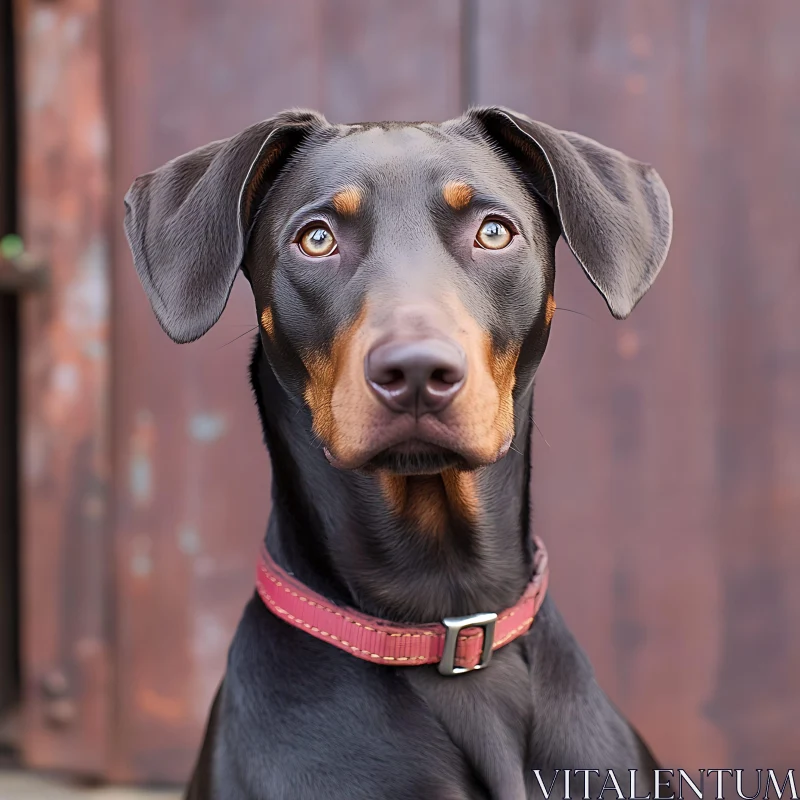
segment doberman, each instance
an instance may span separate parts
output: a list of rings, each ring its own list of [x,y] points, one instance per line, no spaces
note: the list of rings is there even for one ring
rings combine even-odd
[[[290,110],[174,160],[135,181],[126,197],[126,230],[138,273],[162,328],[176,343],[198,339],[219,319],[240,268],[251,286],[260,323],[250,374],[273,467],[273,508],[266,532],[264,575],[307,608],[382,638],[406,636],[436,643],[435,628],[459,647],[469,638],[450,618],[467,617],[474,639],[490,640],[486,619],[523,601],[541,546],[529,537],[529,459],[534,375],[545,351],[554,310],[555,244],[561,234],[616,318],[626,317],[657,276],[670,245],[672,216],[668,191],[653,168],[575,133],[563,132],[501,107],[475,108],[448,122],[332,125],[314,111]],[[510,631],[485,670],[441,668],[446,656],[383,656],[276,605],[266,590],[248,603],[229,652],[227,671],[216,697],[188,797],[233,800],[327,798],[493,798],[509,800],[540,796],[557,770],[641,771],[639,795],[652,791],[656,763],[643,741],[597,685],[591,666],[547,596],[520,631]],[[383,624],[422,630],[424,634],[387,634]],[[597,797],[600,777],[586,771],[587,787]],[[584,780],[575,778],[567,793],[584,796]]]

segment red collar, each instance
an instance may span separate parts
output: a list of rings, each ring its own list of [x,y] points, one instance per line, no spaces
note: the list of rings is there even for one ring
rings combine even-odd
[[[544,599],[548,582],[547,552],[541,540],[535,537],[534,574],[520,599],[514,606],[499,613],[484,613],[461,617],[444,618],[442,622],[419,625],[400,625],[366,615],[351,608],[336,606],[321,595],[317,594],[279,567],[263,548],[257,574],[257,590],[268,609],[288,623],[363,660],[394,666],[411,666],[437,663],[440,674],[451,675],[487,667],[493,651],[507,644],[528,631]]]

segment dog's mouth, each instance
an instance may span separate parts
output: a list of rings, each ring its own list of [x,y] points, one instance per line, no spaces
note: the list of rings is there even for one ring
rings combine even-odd
[[[384,471],[399,475],[430,475],[453,469],[469,471],[496,461],[505,456],[511,445],[511,436],[502,444],[498,452],[488,458],[461,448],[456,438],[439,435],[425,436],[424,432],[415,431],[403,438],[385,437],[383,442],[370,449],[343,457],[325,445],[324,453],[330,464],[339,469],[367,472]]]
[[[469,465],[464,457],[456,452],[444,447],[419,440],[412,439],[387,448],[378,453],[363,465],[362,469],[366,471],[384,470],[399,475],[425,475],[436,474],[448,469],[470,469]]]
[[[379,470],[401,475],[430,475],[450,470],[473,470],[493,463],[506,456],[513,437],[513,429],[500,441],[496,441],[497,430],[489,430],[494,441],[486,442],[476,435],[471,421],[452,414],[444,416],[427,413],[417,417],[412,414],[396,414],[364,420],[347,431],[339,430],[333,442],[320,436],[325,456],[330,464],[337,469],[373,472]]]

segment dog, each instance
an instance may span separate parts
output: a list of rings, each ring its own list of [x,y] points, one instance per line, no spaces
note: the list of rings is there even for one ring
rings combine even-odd
[[[135,180],[125,198],[125,229],[141,281],[163,330],[177,343],[196,340],[219,319],[239,270],[251,284],[259,325],[250,375],[273,468],[273,504],[255,591],[238,626],[187,796],[193,800],[304,800],[308,798],[491,798],[506,800],[543,796],[551,778],[567,770],[640,771],[639,795],[652,792],[656,761],[641,738],[598,687],[591,666],[546,593],[547,568],[542,542],[530,536],[529,486],[533,385],[554,317],[555,242],[562,235],[615,318],[625,318],[654,281],[667,256],[673,219],[668,191],[653,168],[575,133],[563,132],[505,108],[483,106],[442,124],[399,122],[334,125],[312,111],[290,110],[182,156]],[[598,795],[600,778],[589,772],[554,790],[558,796]]]

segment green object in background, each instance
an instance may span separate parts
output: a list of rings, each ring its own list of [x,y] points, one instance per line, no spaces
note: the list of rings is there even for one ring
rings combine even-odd
[[[0,256],[10,260],[19,257],[24,251],[24,245],[21,237],[16,234],[8,234],[0,239]]]

